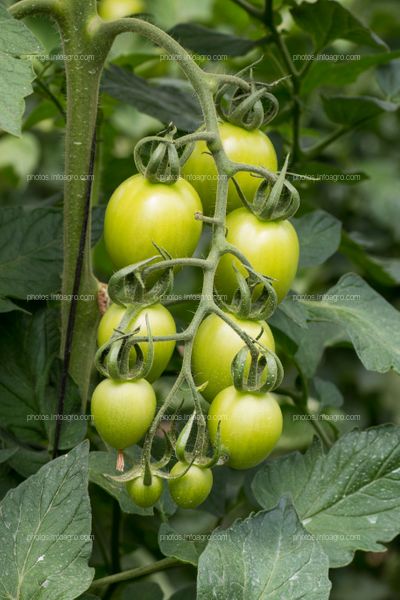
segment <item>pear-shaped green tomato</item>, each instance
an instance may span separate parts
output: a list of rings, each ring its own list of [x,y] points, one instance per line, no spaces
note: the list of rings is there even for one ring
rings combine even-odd
[[[221,390],[233,384],[231,370],[232,362],[238,352],[246,345],[240,337],[228,324],[215,314],[210,314],[201,324],[196,334],[194,341],[192,359],[192,367],[196,382],[199,386],[208,381],[208,386],[200,393],[210,402]],[[258,341],[269,350],[275,351],[274,337],[266,321],[255,321],[240,319],[229,313],[230,318],[244,331],[253,338],[257,338],[261,331],[264,331]],[[247,361],[250,367],[250,355]]]
[[[99,15],[105,20],[112,20],[128,16],[142,12],[145,8],[144,3],[140,0],[101,0],[99,6]]]
[[[297,272],[299,257],[299,243],[297,234],[292,224],[288,220],[268,222],[260,220],[253,214],[245,208],[240,208],[228,215],[226,222],[227,230],[227,240],[242,252],[251,264],[254,270],[266,276],[274,278],[273,286],[280,301],[285,297],[291,286]],[[230,254],[225,254],[219,263],[216,275],[216,287],[219,293],[226,295],[230,298],[237,287],[237,281],[233,263],[243,275],[247,274],[242,264]]]
[[[176,504],[183,508],[195,508],[204,502],[210,493],[213,485],[213,477],[211,469],[207,468],[201,468],[196,465],[192,465],[186,473],[180,478],[168,480],[168,484],[171,495]],[[176,476],[183,472],[188,468],[188,464],[183,462],[177,462],[171,470],[170,474]]]
[[[219,127],[223,147],[228,157],[233,161],[263,167],[272,172],[277,172],[277,157],[272,142],[264,133],[257,129],[249,131],[229,123],[222,123]],[[214,161],[204,141],[199,141],[182,169],[182,176],[193,185],[200,195],[205,214],[210,215],[214,213],[217,185],[217,172]],[[252,202],[261,180],[247,172],[240,172],[234,177],[248,201]],[[228,212],[243,205],[233,182],[229,182]]]
[[[132,381],[118,381],[111,379],[105,379],[94,390],[91,403],[91,410],[95,426],[99,434],[104,441],[114,448],[120,450],[135,444],[145,435],[153,420],[156,409],[156,398],[155,393],[150,383],[144,379]]]
[[[138,477],[126,483],[126,488],[134,503],[143,508],[147,508],[153,506],[160,499],[163,489],[163,482],[161,478],[152,474],[151,485],[145,485],[142,477]]]
[[[129,325],[129,331],[134,331],[140,327],[139,332],[135,335],[142,336],[147,335],[146,318],[146,314],[148,317],[152,336],[164,336],[176,334],[176,329],[175,322],[170,312],[162,304],[155,304],[144,309],[133,319]],[[116,304],[111,304],[100,321],[97,334],[98,345],[100,346],[106,343],[120,324],[126,310],[125,308]],[[172,355],[175,345],[175,341],[168,341],[166,342],[154,342],[154,349],[153,364],[151,369],[146,378],[151,382],[155,381],[162,373],[166,367]],[[140,346],[146,359],[148,352],[148,343],[142,343]],[[133,364],[137,355],[133,347],[130,354]]]
[[[195,212],[202,212],[201,201],[196,191],[187,181],[180,179],[173,184],[159,183],[152,183],[139,173],[123,182],[114,192],[107,206],[104,225],[104,239],[108,254],[117,268],[123,268],[159,254],[153,242],[161,248],[167,251],[173,258],[188,257],[192,255],[200,238],[202,227],[201,221],[195,219]]]
[[[220,424],[220,439],[222,448],[226,451],[229,456],[228,465],[236,469],[247,469],[255,466],[264,460],[270,453],[277,443],[282,433],[282,413],[279,405],[271,393],[251,393],[239,391],[232,386],[220,392],[211,403],[208,418],[208,428],[211,440],[214,444],[217,436],[218,421]]]

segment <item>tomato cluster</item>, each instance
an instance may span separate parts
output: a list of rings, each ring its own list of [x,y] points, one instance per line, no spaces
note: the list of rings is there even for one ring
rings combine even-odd
[[[216,268],[214,284],[217,293],[228,300],[224,311],[207,315],[198,328],[192,341],[192,373],[196,384],[209,405],[208,431],[211,442],[217,445],[231,467],[237,469],[251,468],[264,460],[276,445],[282,431],[282,414],[278,402],[270,392],[244,391],[234,386],[232,363],[246,343],[237,332],[238,328],[267,351],[275,351],[274,337],[266,321],[241,317],[226,309],[238,286],[237,272],[247,275],[246,268],[235,255],[223,254]],[[183,178],[168,183],[150,180],[140,173],[124,181],[112,195],[106,211],[104,229],[105,247],[115,267],[121,269],[156,256],[158,248],[171,258],[192,257],[200,238],[203,224],[194,213],[213,214],[217,180],[216,168],[204,142],[197,142],[182,170]],[[149,326],[153,338],[169,336],[168,340],[153,342],[153,361],[144,378],[127,380],[105,379],[95,389],[92,399],[92,413],[97,431],[105,442],[119,451],[141,441],[152,423],[156,412],[156,395],[151,384],[161,376],[171,359],[175,346],[176,323],[168,309],[159,300],[137,312],[127,322],[125,305],[111,304],[103,316],[98,329],[98,345],[103,346],[119,335],[138,335],[147,338]],[[241,197],[252,198],[261,182],[249,172],[240,172],[235,178],[243,196],[233,182],[229,183],[226,240],[243,254],[254,270],[271,279],[279,302],[286,295],[296,274],[299,254],[299,245],[295,230],[288,220],[264,221],[242,205]],[[229,123],[222,123],[219,128],[225,153],[234,162],[261,166],[272,172],[277,171],[277,158],[271,140],[259,130],[248,131]],[[171,494],[176,503],[183,508],[194,508],[206,499],[213,485],[212,470],[204,461],[187,460],[177,453],[179,460],[166,476]],[[148,465],[147,476],[141,470],[126,484],[128,493],[138,506],[148,507],[159,501],[163,488],[163,473]],[[145,360],[149,354],[149,342],[142,341],[138,345]],[[128,361],[135,363],[138,351],[131,347]],[[243,368],[245,372],[250,370],[250,354]]]

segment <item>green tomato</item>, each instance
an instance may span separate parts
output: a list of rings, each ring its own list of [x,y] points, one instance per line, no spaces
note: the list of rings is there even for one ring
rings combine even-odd
[[[133,331],[140,327],[140,331],[136,334],[144,337],[147,333],[145,317],[148,316],[151,332],[153,336],[164,336],[176,334],[176,329],[175,322],[170,312],[162,304],[155,304],[142,310],[137,317],[130,322],[129,327],[129,331]],[[106,343],[119,325],[124,315],[126,309],[116,304],[111,304],[103,316],[99,324],[97,335],[98,346],[100,346]],[[174,341],[166,342],[154,342],[154,350],[153,365],[146,379],[152,382],[159,378],[159,377],[165,369],[171,358],[175,345]],[[148,343],[142,343],[140,346],[146,359],[148,352]],[[133,364],[137,355],[133,347],[130,353]]]
[[[112,20],[124,17],[142,12],[146,8],[141,0],[101,0],[99,7],[99,15],[105,20]]]
[[[211,469],[207,468],[201,468],[193,464],[187,472],[181,477],[177,479],[172,479],[168,480],[169,489],[172,497],[176,504],[183,508],[194,508],[203,503],[211,492],[213,481],[213,477]],[[188,464],[183,462],[177,462],[171,470],[170,474],[176,476],[183,472],[187,469]]]
[[[145,485],[142,477],[138,477],[126,483],[127,492],[135,503],[137,505],[143,508],[147,508],[153,506],[160,499],[163,489],[163,482],[161,478],[154,475],[152,476],[150,485]]]
[[[277,172],[277,157],[272,142],[264,133],[257,129],[249,131],[229,123],[222,123],[219,127],[223,147],[229,159],[233,161],[263,167],[272,172]],[[214,213],[217,185],[217,170],[213,159],[204,140],[196,143],[194,150],[182,169],[182,176],[194,186],[200,195],[205,214],[210,215]],[[261,180],[247,172],[241,172],[234,176],[246,198],[251,202],[260,184]],[[243,205],[233,182],[229,182],[228,212]]]
[[[115,266],[119,269],[159,254],[153,242],[165,250],[174,258],[191,256],[196,248],[202,229],[202,223],[194,218],[195,212],[202,212],[201,201],[195,189],[187,182],[181,179],[172,184],[152,183],[139,173],[123,182],[114,192],[107,206],[104,225],[104,237],[107,251]]]
[[[279,405],[271,393],[254,393],[242,392],[230,386],[219,393],[210,405],[208,420],[208,427],[211,441],[215,443],[217,434],[218,422],[220,422],[220,436],[222,448],[226,451],[229,456],[228,465],[236,469],[247,469],[255,466],[264,460],[270,453],[280,438],[282,431],[282,413]]]
[[[215,314],[210,314],[201,324],[194,339],[192,359],[192,367],[196,382],[199,386],[208,381],[207,387],[202,391],[202,395],[210,402],[219,392],[233,383],[231,371],[231,364],[237,353],[246,345],[240,337],[228,324]],[[264,321],[255,321],[240,319],[229,313],[230,318],[252,337],[256,338],[263,328],[262,336],[258,341],[273,352],[275,348],[274,338],[268,324]],[[247,362],[250,366],[250,355]]]
[[[91,403],[92,416],[98,433],[105,442],[114,448],[120,450],[135,444],[144,436],[154,419],[156,408],[156,396],[150,383],[144,379],[132,381],[118,381],[110,379],[105,379],[94,390]]]
[[[240,208],[228,215],[226,222],[228,232],[226,237],[228,241],[241,251],[251,264],[254,270],[266,276],[274,278],[273,286],[280,301],[285,297],[291,286],[297,272],[299,257],[299,243],[296,231],[293,226],[288,220],[268,222],[260,220],[245,208]],[[237,287],[237,283],[233,263],[243,275],[248,274],[241,262],[230,254],[226,254],[222,257],[217,270],[215,282],[218,292],[231,298]]]

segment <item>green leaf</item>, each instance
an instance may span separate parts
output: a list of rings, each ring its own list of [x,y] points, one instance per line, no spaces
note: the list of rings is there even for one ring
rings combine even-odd
[[[349,127],[353,127],[362,122],[373,118],[385,112],[393,112],[398,110],[399,106],[395,103],[384,101],[374,97],[365,96],[355,97],[344,96],[338,95],[339,96],[322,97],[324,110],[329,119],[334,122]]]
[[[356,352],[366,369],[379,372],[386,372],[392,368],[400,374],[400,313],[396,310],[361,278],[355,274],[349,273],[341,278],[338,283],[327,292],[322,301],[302,301],[307,307],[310,317],[315,320],[325,320],[345,329],[353,345]]]
[[[91,512],[87,489],[88,481],[88,443],[86,442],[67,454],[47,464],[37,473],[8,493],[0,505],[2,517],[0,524],[0,578],[2,583],[0,598],[31,598],[72,600],[88,588],[93,578],[94,570],[87,566],[91,551]]]
[[[400,428],[392,426],[384,426],[362,431],[353,431],[342,436],[325,455],[320,443],[315,443],[305,454],[295,453],[271,461],[258,471],[253,481],[252,490],[257,500],[263,508],[269,509],[274,506],[284,494],[289,494],[304,527],[318,540],[329,557],[331,567],[341,567],[351,562],[355,551],[361,549],[365,551],[380,552],[385,550],[383,543],[391,541],[400,531]]]
[[[7,298],[0,297],[0,313],[6,313],[14,311],[19,311],[24,312],[28,314],[25,310]]]
[[[400,259],[379,257],[368,254],[364,249],[361,244],[357,243],[350,235],[343,231],[340,249],[341,253],[348,257],[352,262],[362,269],[368,277],[373,279],[382,285],[389,286],[396,286],[400,284]]]
[[[158,119],[168,125],[171,121],[180,129],[184,131],[194,131],[202,122],[201,110],[195,95],[184,87],[181,81],[177,81],[175,86],[171,79],[165,84],[152,83],[126,70],[112,65],[104,74],[102,82],[102,91],[122,102],[133,106],[144,113]]]
[[[147,508],[145,509],[137,506],[130,497],[126,490],[125,484],[108,479],[105,475],[117,476],[119,473],[115,470],[117,455],[115,451],[106,452],[100,451],[90,452],[89,461],[89,480],[99,486],[116,499],[119,503],[122,511],[126,513],[145,515],[153,515],[153,508]],[[132,466],[129,462],[129,458],[125,454],[125,459],[127,463],[127,467]]]
[[[384,65],[379,68],[377,72],[377,80],[380,87],[383,92],[386,96],[388,100],[396,101],[399,102],[400,98],[400,60],[396,60],[387,65]]]
[[[269,320],[269,324],[273,326],[274,330],[274,335],[276,335],[275,328],[293,343],[292,345],[285,344],[285,349],[286,353],[293,357],[302,372],[306,377],[310,378],[314,375],[323,355],[325,348],[346,340],[346,335],[341,328],[334,324],[323,322],[309,322],[306,327],[300,327],[287,312],[278,308]],[[300,303],[295,301],[295,295],[292,300],[293,306]]]
[[[330,584],[328,577],[328,560],[319,543],[312,539],[308,539],[292,505],[287,501],[282,501],[277,508],[268,512],[263,511],[242,521],[236,521],[232,527],[224,530],[218,529],[214,532],[206,549],[200,557],[198,575],[198,600],[209,600],[214,597],[220,600],[287,600],[299,600],[303,598],[310,600],[327,600],[329,596]]]
[[[223,60],[212,57],[236,56],[241,56],[246,54],[257,45],[256,41],[221,32],[193,23],[181,23],[173,27],[168,33],[178,41],[183,46],[201,55],[210,57],[210,60]]]
[[[328,407],[338,407],[342,406],[343,402],[343,397],[340,391],[334,383],[325,380],[318,377],[315,377],[313,380],[318,400],[319,400],[321,409]]]
[[[22,119],[25,106],[24,98],[32,93],[33,89],[31,84],[35,77],[30,61],[22,59],[26,56],[40,53],[42,49],[38,41],[27,27],[20,21],[13,19],[1,2],[0,4],[0,27],[1,31],[0,44],[0,128],[9,133],[19,136],[21,132]]]
[[[339,39],[349,40],[358,44],[381,48],[388,46],[376,34],[366,27],[343,6],[338,2],[331,0],[318,0],[314,3],[304,2],[290,11],[297,25],[302,29],[311,35],[315,42],[316,50],[319,51],[326,47],[333,41]]]
[[[0,210],[0,295],[26,300],[31,296],[37,296],[41,298],[56,292],[60,289],[61,282],[60,275],[62,267],[62,213],[59,209],[41,208],[31,210],[20,207],[7,207]]]
[[[56,311],[48,310],[41,310],[31,316],[14,313],[7,315],[7,327],[2,316],[2,334],[0,338],[0,363],[2,367],[0,374],[0,393],[2,400],[0,404],[0,419],[4,427],[8,428],[19,440],[34,443],[43,443],[46,439],[45,416],[41,408],[44,394],[48,380],[49,369],[59,349],[58,315]]]
[[[342,87],[353,82],[364,72],[373,67],[385,64],[400,56],[400,51],[389,52],[362,56],[357,60],[356,59],[340,61],[323,60],[314,61],[302,82],[301,90],[302,94],[307,95],[313,90],[322,86],[329,86]]]
[[[341,234],[341,222],[333,216],[322,210],[316,210],[297,219],[293,219],[293,223],[299,236],[300,244],[300,258],[299,267],[305,267],[316,266],[322,264],[331,256],[335,253],[339,246]]]
[[[158,537],[158,541],[161,552],[168,557],[173,557],[196,566],[200,556],[207,544],[208,536],[204,534],[185,534],[175,529],[167,523],[163,523],[160,527]]]

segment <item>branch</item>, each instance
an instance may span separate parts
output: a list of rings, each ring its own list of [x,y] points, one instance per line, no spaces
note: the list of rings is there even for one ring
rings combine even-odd
[[[93,581],[90,587],[90,589],[115,583],[135,579],[158,572],[179,566],[187,566],[189,563],[184,563],[174,558],[165,558],[150,565],[149,565],[125,571],[98,579]]]

